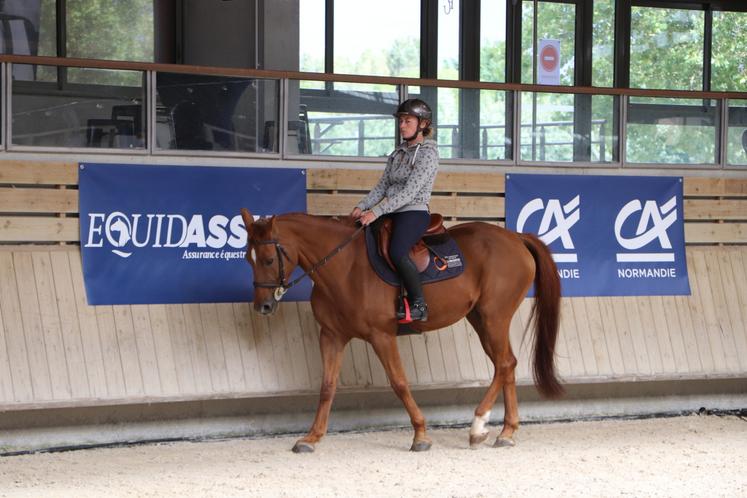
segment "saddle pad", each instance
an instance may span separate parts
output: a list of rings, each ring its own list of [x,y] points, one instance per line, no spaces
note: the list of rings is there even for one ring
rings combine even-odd
[[[464,257],[455,240],[450,237],[436,236],[437,243],[432,244],[426,241],[436,254],[442,258],[443,262],[439,261],[440,266],[446,265],[445,269],[439,271],[434,261],[435,255],[431,251],[428,266],[424,271],[420,273],[422,283],[425,284],[444,280],[458,276],[463,272],[465,266]],[[376,237],[369,225],[365,230],[366,245],[369,260],[377,275],[388,284],[399,287],[401,283],[399,276],[391,269],[383,258],[378,253]]]

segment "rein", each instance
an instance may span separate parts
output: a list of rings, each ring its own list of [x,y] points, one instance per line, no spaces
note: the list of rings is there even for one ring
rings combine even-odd
[[[328,254],[316,263],[307,271],[292,281],[287,283],[285,281],[285,274],[283,262],[283,256],[290,261],[290,259],[285,250],[277,239],[271,239],[259,241],[255,241],[255,244],[261,245],[268,244],[274,244],[276,249],[278,260],[278,282],[260,282],[254,281],[254,287],[275,288],[274,296],[276,301],[280,301],[286,292],[306,277],[312,275],[358,236],[362,232],[365,227],[360,225],[352,235],[337,246]]]

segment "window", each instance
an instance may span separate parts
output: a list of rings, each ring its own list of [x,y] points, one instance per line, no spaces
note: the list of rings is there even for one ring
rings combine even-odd
[[[444,79],[455,80],[459,79],[459,36],[460,0],[441,0],[442,7],[438,14],[438,79]]]
[[[480,7],[480,81],[505,82],[506,40],[506,0],[482,0]]]
[[[575,31],[576,13],[574,4],[568,4],[543,1],[537,3],[537,40],[558,40],[560,44],[560,56],[559,65],[561,85],[574,85],[575,45]],[[534,70],[533,66],[534,54],[533,30],[534,16],[534,2],[525,0],[522,5],[522,72],[521,83],[534,83]]]
[[[325,0],[305,0],[299,3],[299,70],[305,72],[314,72],[323,73],[325,69]]]
[[[592,61],[592,85],[599,87],[609,87],[613,86],[614,40],[615,11],[614,0],[594,0],[593,6]]]
[[[726,12],[714,11],[713,16],[712,63],[712,70],[711,89],[715,91],[744,91],[747,87],[747,12]]]
[[[628,105],[628,119],[626,148],[627,160],[632,163],[715,164],[716,158],[719,117],[717,102],[713,100],[653,98],[645,97],[630,97]]]
[[[154,33],[153,0],[112,1],[108,0],[67,0],[66,7],[67,46],[66,53],[67,57],[151,62],[154,60]],[[118,84],[124,83],[139,84],[135,81],[101,80],[83,70],[78,70],[70,68],[67,79],[71,82],[89,82]],[[115,78],[121,77],[113,74]]]
[[[67,84],[64,92],[60,92],[56,84],[39,81],[15,80],[12,87],[12,119],[10,123],[12,132],[11,143],[15,145],[30,146],[120,149],[143,149],[146,145],[145,106],[145,78],[143,72],[100,69],[87,69],[84,74],[92,80],[107,81],[139,81],[137,85],[96,84],[86,80],[79,84]],[[20,72],[55,74],[57,67],[18,65]]]
[[[420,67],[420,0],[379,0],[375,2],[355,2],[348,0],[334,0],[334,73],[407,77],[419,77]]]
[[[641,88],[691,90],[703,90],[704,11],[679,9],[640,7],[633,7],[631,13],[630,68],[630,86]]]

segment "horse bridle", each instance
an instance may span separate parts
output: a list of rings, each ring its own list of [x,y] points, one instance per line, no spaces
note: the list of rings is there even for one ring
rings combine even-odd
[[[272,239],[253,241],[257,245],[265,245],[272,244],[275,246],[278,262],[278,278],[276,282],[259,282],[255,280],[253,283],[254,287],[267,288],[275,288],[273,295],[276,301],[280,301],[286,292],[304,278],[311,275],[324,265],[334,256],[338,253],[348,244],[364,230],[365,226],[360,226],[351,236],[340,244],[328,254],[316,263],[307,271],[302,275],[290,282],[286,282],[283,256],[290,262],[291,260],[286,251],[277,239]]]
[[[278,282],[259,282],[255,280],[253,283],[254,287],[267,288],[275,288],[274,297],[278,302],[292,285],[295,285],[296,281],[289,284],[286,282],[283,258],[284,257],[291,261],[287,253],[277,239],[270,239],[253,242],[257,245],[267,245],[272,244],[275,246],[278,263]]]

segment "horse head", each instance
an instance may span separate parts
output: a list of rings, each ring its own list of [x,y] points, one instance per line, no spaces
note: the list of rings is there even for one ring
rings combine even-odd
[[[275,313],[278,303],[288,288],[288,279],[298,263],[298,254],[294,247],[283,245],[281,241],[276,216],[256,220],[246,208],[242,208],[241,213],[248,235],[246,258],[252,268],[254,277],[254,310],[264,315]]]

